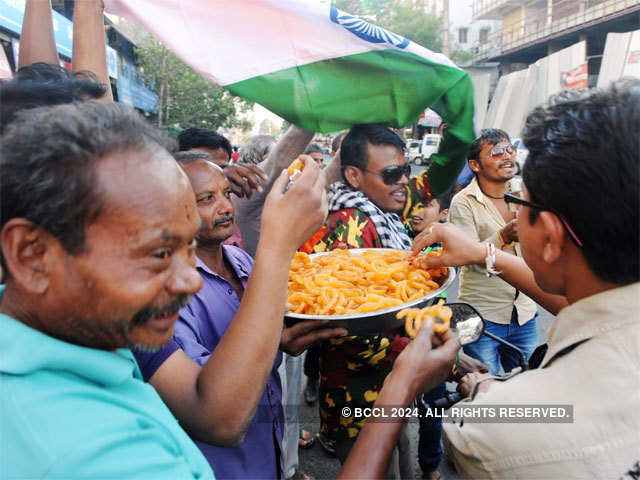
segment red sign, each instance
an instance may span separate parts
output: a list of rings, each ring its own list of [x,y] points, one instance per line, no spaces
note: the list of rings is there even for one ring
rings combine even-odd
[[[428,108],[420,115],[418,122],[421,126],[429,127],[438,128],[442,122],[441,117],[434,111]]]
[[[560,90],[579,89],[583,89],[588,88],[588,64],[584,63],[567,72],[561,72]]]

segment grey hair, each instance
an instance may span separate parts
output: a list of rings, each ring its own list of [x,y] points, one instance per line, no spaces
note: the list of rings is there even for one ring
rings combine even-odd
[[[316,143],[312,142],[307,147],[304,152],[304,154],[314,153],[316,152],[323,153],[323,151],[321,147]]]
[[[0,195],[1,209],[0,228],[13,218],[25,218],[54,236],[70,254],[83,252],[86,227],[100,215],[104,208],[103,200],[97,189],[96,167],[101,159],[113,153],[125,151],[154,151],[158,149],[170,149],[175,146],[167,136],[150,125],[132,109],[121,104],[96,101],[78,103],[31,109],[20,112],[0,140]]]
[[[265,154],[268,154],[276,142],[275,136],[267,135],[258,135],[250,138],[247,141],[240,150],[239,154],[238,163],[244,163],[257,164],[263,162]]]
[[[207,162],[206,163],[220,173],[224,175],[224,170],[218,165],[213,162],[213,157],[207,152],[200,150],[190,150],[188,151],[184,151],[178,152],[173,155],[176,161],[181,165],[186,165],[199,161]]]

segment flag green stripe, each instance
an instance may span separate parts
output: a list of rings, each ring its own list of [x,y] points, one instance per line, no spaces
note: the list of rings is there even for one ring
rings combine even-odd
[[[432,188],[438,193],[447,188],[462,167],[466,150],[474,137],[473,122],[473,91],[470,79],[464,71],[432,62],[412,54],[395,50],[381,50],[320,61],[271,73],[225,86],[233,93],[259,103],[288,121],[311,131],[326,133],[348,128],[355,124],[378,122],[400,127],[413,123],[427,106],[440,114],[449,127],[442,142],[442,154],[434,158]]]

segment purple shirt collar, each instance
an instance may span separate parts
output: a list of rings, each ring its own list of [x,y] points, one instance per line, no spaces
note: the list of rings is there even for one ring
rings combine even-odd
[[[247,261],[246,252],[230,245],[221,245],[224,257],[229,263],[233,269],[236,275],[241,281],[244,288],[248,280],[249,274],[251,272],[252,264]],[[205,272],[207,274],[218,278],[224,280],[219,274],[213,271],[196,255],[196,268],[201,271]]]
[[[176,324],[174,337],[170,343],[160,351],[154,353],[134,352],[145,379],[149,379],[164,361],[180,347],[189,358],[203,367],[232,322],[240,305],[236,292],[228,282],[208,267],[196,256],[197,268],[203,279],[203,287],[193,298],[189,304],[180,310],[180,318]],[[222,448],[200,442],[196,443],[209,462],[218,478],[238,478],[269,479],[278,478],[282,470],[280,445],[282,441],[284,424],[284,414],[281,403],[282,387],[277,369],[281,361],[281,352],[278,353],[258,407],[242,444],[236,448]],[[248,253],[236,247],[223,245],[223,254],[245,288],[253,265],[253,260]],[[224,375],[240,375],[230,368]]]

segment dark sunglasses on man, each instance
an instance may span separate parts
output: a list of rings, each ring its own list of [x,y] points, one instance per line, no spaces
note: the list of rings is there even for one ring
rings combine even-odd
[[[505,154],[510,155],[514,154],[516,151],[515,147],[510,144],[505,146],[494,146],[489,152],[492,158],[496,159],[498,158],[502,158]]]
[[[576,245],[582,248],[583,244],[579,239],[562,214],[554,209],[530,202],[509,193],[504,193],[504,201],[511,207],[513,207],[512,210],[517,212],[524,206],[541,211],[549,211],[558,217],[569,235]]]
[[[389,185],[393,185],[399,182],[404,175],[409,179],[411,174],[411,166],[407,163],[403,165],[396,165],[388,167],[379,172],[374,171],[365,169],[364,171],[380,176],[382,179],[384,184]]]

